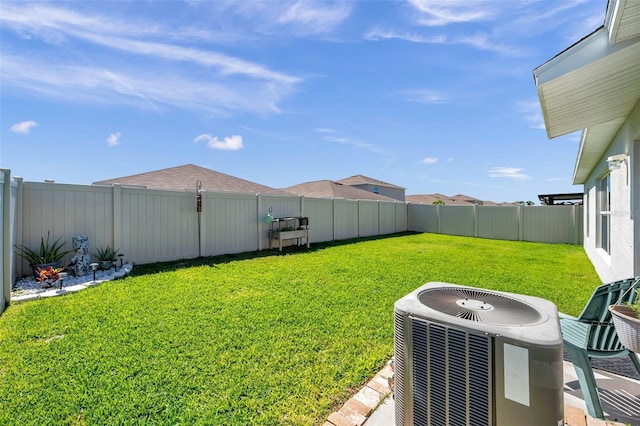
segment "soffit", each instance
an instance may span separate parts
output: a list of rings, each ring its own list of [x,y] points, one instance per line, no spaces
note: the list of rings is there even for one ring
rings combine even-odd
[[[614,138],[618,130],[624,122],[626,118],[620,118],[598,125],[589,127],[583,131],[583,133],[577,160],[575,166],[573,177],[573,184],[577,185],[585,182],[602,157],[612,139]]]
[[[603,49],[599,58],[590,62],[570,58],[571,64],[561,63],[558,68],[563,68],[567,71],[540,83],[545,74],[558,74],[558,70],[550,68],[536,75],[538,83],[538,93],[544,116],[548,136],[552,138],[586,128],[598,125],[627,116],[630,112],[640,96],[640,42],[632,43],[627,42],[624,47],[617,49]],[[593,51],[587,55],[593,57]],[[565,60],[561,58],[558,62]]]
[[[636,37],[640,34],[640,3],[636,0],[619,0],[616,5],[617,9],[614,14],[614,16],[609,28],[610,36],[609,36],[611,43],[616,43]]]

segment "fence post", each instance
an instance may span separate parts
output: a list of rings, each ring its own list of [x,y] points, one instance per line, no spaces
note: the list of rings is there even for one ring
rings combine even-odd
[[[256,196],[257,204],[256,203],[257,209],[257,250],[260,251],[262,250],[262,228],[263,218],[261,213],[262,211],[262,196],[259,192]]]
[[[579,218],[579,209],[578,209],[576,204],[572,204],[572,231],[573,241],[576,245],[580,244],[580,237],[581,231],[579,228],[580,221]]]
[[[206,209],[208,198],[206,190],[201,190],[200,193],[203,212],[201,215],[200,227],[199,231],[200,233],[199,250],[199,254],[203,257],[208,256],[207,251],[207,241],[210,239],[206,237],[208,236],[207,228],[207,218]]]
[[[0,169],[3,175],[2,190],[2,225],[3,229],[2,236],[2,266],[2,299],[0,299],[0,313],[4,311],[6,305],[10,304],[11,292],[11,277],[12,273],[11,256],[12,247],[11,240],[11,222],[10,218],[11,196],[11,171],[8,169]]]
[[[380,200],[377,200],[378,206],[378,228],[377,235],[379,236],[381,233],[381,215],[382,217],[381,209],[381,205]]]
[[[358,230],[357,235],[358,239],[361,235],[361,200],[357,200],[357,228]]]
[[[333,226],[332,241],[335,241],[336,239],[336,229],[337,223],[336,214],[337,216],[336,209],[336,199],[334,198],[332,198],[332,208]]]
[[[304,217],[304,195],[300,195],[299,198],[300,203],[299,206],[299,217]]]
[[[518,239],[519,241],[523,241],[524,237],[524,209],[522,205],[517,205],[518,211],[518,225],[519,229],[518,234]]]
[[[18,243],[23,244],[23,232],[24,222],[23,218],[24,214],[24,182],[22,177],[14,177],[14,179],[17,183],[15,206],[14,215],[15,213],[15,228],[14,244]],[[25,262],[19,261],[13,263],[16,268],[16,276],[21,277],[24,275],[23,265]]]
[[[436,210],[437,229],[437,233],[440,234],[441,232],[441,206],[439,203],[436,207],[437,211]]]
[[[113,210],[112,214],[113,226],[113,246],[114,250],[118,249],[122,249],[122,188],[120,184],[113,184],[112,189],[112,202]]]
[[[478,238],[478,205],[474,203],[473,207],[474,227],[474,237]]]

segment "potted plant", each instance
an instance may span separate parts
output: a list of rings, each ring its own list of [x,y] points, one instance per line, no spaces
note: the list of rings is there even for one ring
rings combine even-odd
[[[114,261],[116,261],[116,257],[120,249],[113,249],[109,244],[105,247],[101,247],[96,249],[95,253],[92,254],[96,257],[100,267],[100,269],[105,270],[109,270],[112,266]]]
[[[612,316],[613,322],[620,341],[626,348],[633,352],[640,353],[640,290],[639,288],[634,302],[623,304],[619,304],[608,306]]]
[[[61,242],[62,236],[51,243],[50,238],[50,231],[48,231],[46,242],[43,236],[39,246],[36,250],[29,248],[24,245],[20,244],[15,245],[17,254],[28,262],[32,268],[34,277],[38,278],[39,276],[37,272],[38,269],[45,269],[50,266],[54,268],[58,268],[62,259],[74,250],[62,250],[65,242]]]

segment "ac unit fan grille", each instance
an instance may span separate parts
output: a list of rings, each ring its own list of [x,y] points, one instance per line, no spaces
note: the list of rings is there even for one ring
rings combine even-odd
[[[499,325],[529,325],[541,322],[543,315],[538,309],[524,302],[501,294],[468,288],[445,287],[424,290],[418,295],[418,299],[423,305],[440,312],[453,316],[471,321]]]

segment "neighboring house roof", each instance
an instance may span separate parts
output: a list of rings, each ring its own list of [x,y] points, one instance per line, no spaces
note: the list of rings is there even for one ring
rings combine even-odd
[[[445,205],[458,205],[471,206],[475,204],[469,202],[462,199],[457,199],[441,194],[436,193],[434,194],[427,194],[409,195],[405,197],[406,201],[411,203],[420,204],[432,204],[437,201],[441,201],[445,203]]]
[[[399,201],[392,198],[377,194],[352,186],[329,180],[319,180],[300,184],[282,189],[287,192],[312,198],[333,198],[360,199],[389,201]]]
[[[190,164],[175,167],[128,176],[94,182],[93,185],[106,185],[119,184],[125,186],[138,186],[153,189],[196,191],[196,181],[202,182],[202,190],[209,191],[261,194],[290,195],[283,191],[218,172],[202,167]]]
[[[335,182],[347,185],[373,185],[382,186],[390,188],[399,189],[404,190],[405,188],[386,182],[372,178],[362,175],[355,175],[350,177],[338,180]]]
[[[573,184],[583,184],[601,158],[616,134],[640,98],[640,9],[636,0],[609,0],[604,25],[542,65],[533,70],[534,77],[543,114],[548,137],[552,138],[583,129],[581,142],[573,176]]]
[[[441,201],[445,203],[445,205],[452,205],[471,206],[476,205],[489,206],[512,205],[516,205],[513,203],[498,203],[491,201],[480,200],[476,198],[460,194],[452,196],[448,196],[438,193],[433,194],[427,194],[409,195],[405,197],[407,202],[418,204],[432,204],[436,201]]]
[[[451,198],[455,200],[467,202],[467,203],[479,205],[483,205],[485,202],[479,199],[469,196],[463,194],[459,194],[451,197]]]

